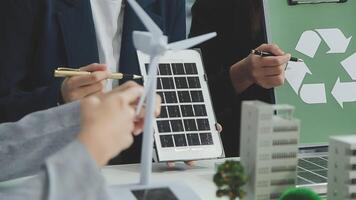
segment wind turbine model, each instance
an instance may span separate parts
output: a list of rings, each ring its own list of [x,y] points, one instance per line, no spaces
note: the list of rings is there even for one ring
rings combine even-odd
[[[146,83],[144,95],[140,100],[138,107],[138,113],[141,109],[146,95],[147,97],[147,101],[146,120],[144,128],[143,142],[141,158],[142,169],[141,170],[141,184],[145,185],[149,184],[151,172],[152,164],[153,134],[153,127],[155,116],[154,116],[156,88],[157,82],[156,83],[157,67],[160,57],[164,55],[167,50],[183,50],[195,46],[216,36],[216,33],[210,33],[192,38],[168,44],[168,39],[161,30],[135,0],[128,0],[128,2],[149,32],[135,31],[133,33],[133,40],[135,48],[149,55],[151,59],[149,66],[148,79]]]
[[[157,81],[156,83],[157,67],[161,56],[163,56],[167,50],[183,50],[192,47],[216,36],[216,33],[211,33],[196,37],[181,41],[168,44],[168,38],[164,35],[162,31],[139,5],[135,0],[128,0],[129,5],[131,6],[149,32],[137,31],[133,31],[133,40],[135,48],[150,56],[150,61],[148,75],[146,81],[144,94],[140,100],[137,110],[137,113],[139,113],[143,105],[146,96],[147,96],[145,120],[141,159],[141,171],[140,186],[133,186],[129,189],[132,191],[132,188],[143,189],[152,188],[151,182],[150,184],[152,167],[152,156],[154,137],[153,138],[155,117],[154,113],[155,107],[156,93]],[[174,190],[176,195],[180,193],[179,199],[196,199],[197,197],[188,187],[177,184],[173,184],[170,188]],[[161,185],[166,187],[170,184]],[[136,193],[132,192],[136,197]],[[145,195],[147,192],[145,189]]]

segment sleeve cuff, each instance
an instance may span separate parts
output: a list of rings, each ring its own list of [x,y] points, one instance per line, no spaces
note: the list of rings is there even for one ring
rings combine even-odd
[[[86,149],[83,144],[76,140],[60,151],[46,160],[45,166],[48,178],[49,199],[94,199],[94,197],[102,198],[107,195],[106,190],[106,184],[99,168]]]

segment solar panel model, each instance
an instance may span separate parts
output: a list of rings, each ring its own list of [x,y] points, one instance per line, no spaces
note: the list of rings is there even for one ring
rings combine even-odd
[[[323,156],[325,157],[319,156],[321,157],[300,158],[299,157],[298,164],[298,170],[297,168],[298,175],[298,179],[297,181],[298,185],[306,185],[311,184],[326,183],[327,181],[328,161],[328,157]]]
[[[184,50],[180,51],[168,51],[160,60],[157,72],[157,92],[162,98],[161,114],[157,118],[154,126],[155,132],[154,136],[156,153],[158,161],[178,161],[207,159],[224,157],[224,153],[222,143],[216,127],[217,122],[214,113],[202,60],[200,53],[196,50]],[[138,56],[141,73],[146,80],[147,78],[147,69],[150,57],[138,50]]]

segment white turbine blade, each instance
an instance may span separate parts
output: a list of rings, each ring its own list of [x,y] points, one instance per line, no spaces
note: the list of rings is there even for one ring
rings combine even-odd
[[[156,24],[142,8],[135,0],[128,0],[128,2],[132,8],[138,16],[144,25],[152,34],[159,35],[163,35],[163,33],[162,31]]]
[[[168,45],[169,49],[174,50],[180,50],[189,49],[187,48],[193,47],[214,37],[217,35],[216,32],[211,32],[213,33],[210,33],[195,37],[180,41],[171,43]]]
[[[144,87],[144,93],[141,97],[138,104],[136,111],[136,115],[139,115],[141,111],[146,97],[149,91],[152,90],[152,83],[157,80],[156,79],[155,73],[157,73],[157,72],[159,57],[158,56],[152,57],[151,58],[151,59],[148,70],[148,76],[146,76]],[[154,91],[156,88],[153,88]]]
[[[134,31],[133,32],[133,42],[136,49],[141,51],[146,54],[151,54],[152,50],[151,43],[152,38],[152,34],[150,32]]]

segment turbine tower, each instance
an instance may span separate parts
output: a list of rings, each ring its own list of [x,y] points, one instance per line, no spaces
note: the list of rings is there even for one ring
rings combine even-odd
[[[155,116],[154,113],[155,109],[156,91],[157,84],[156,80],[157,72],[157,67],[161,56],[163,56],[167,50],[172,50],[177,51],[187,49],[195,46],[216,36],[216,33],[210,33],[192,38],[168,44],[168,37],[164,35],[162,31],[149,16],[140,6],[135,0],[128,0],[129,4],[147,29],[149,32],[137,31],[133,31],[133,41],[136,49],[146,54],[150,55],[150,61],[147,79],[145,80],[144,93],[139,102],[137,110],[137,113],[139,113],[146,98],[146,110],[143,139],[141,158],[141,172],[140,185],[150,185],[152,166],[152,155],[154,139],[153,135],[154,131]]]

